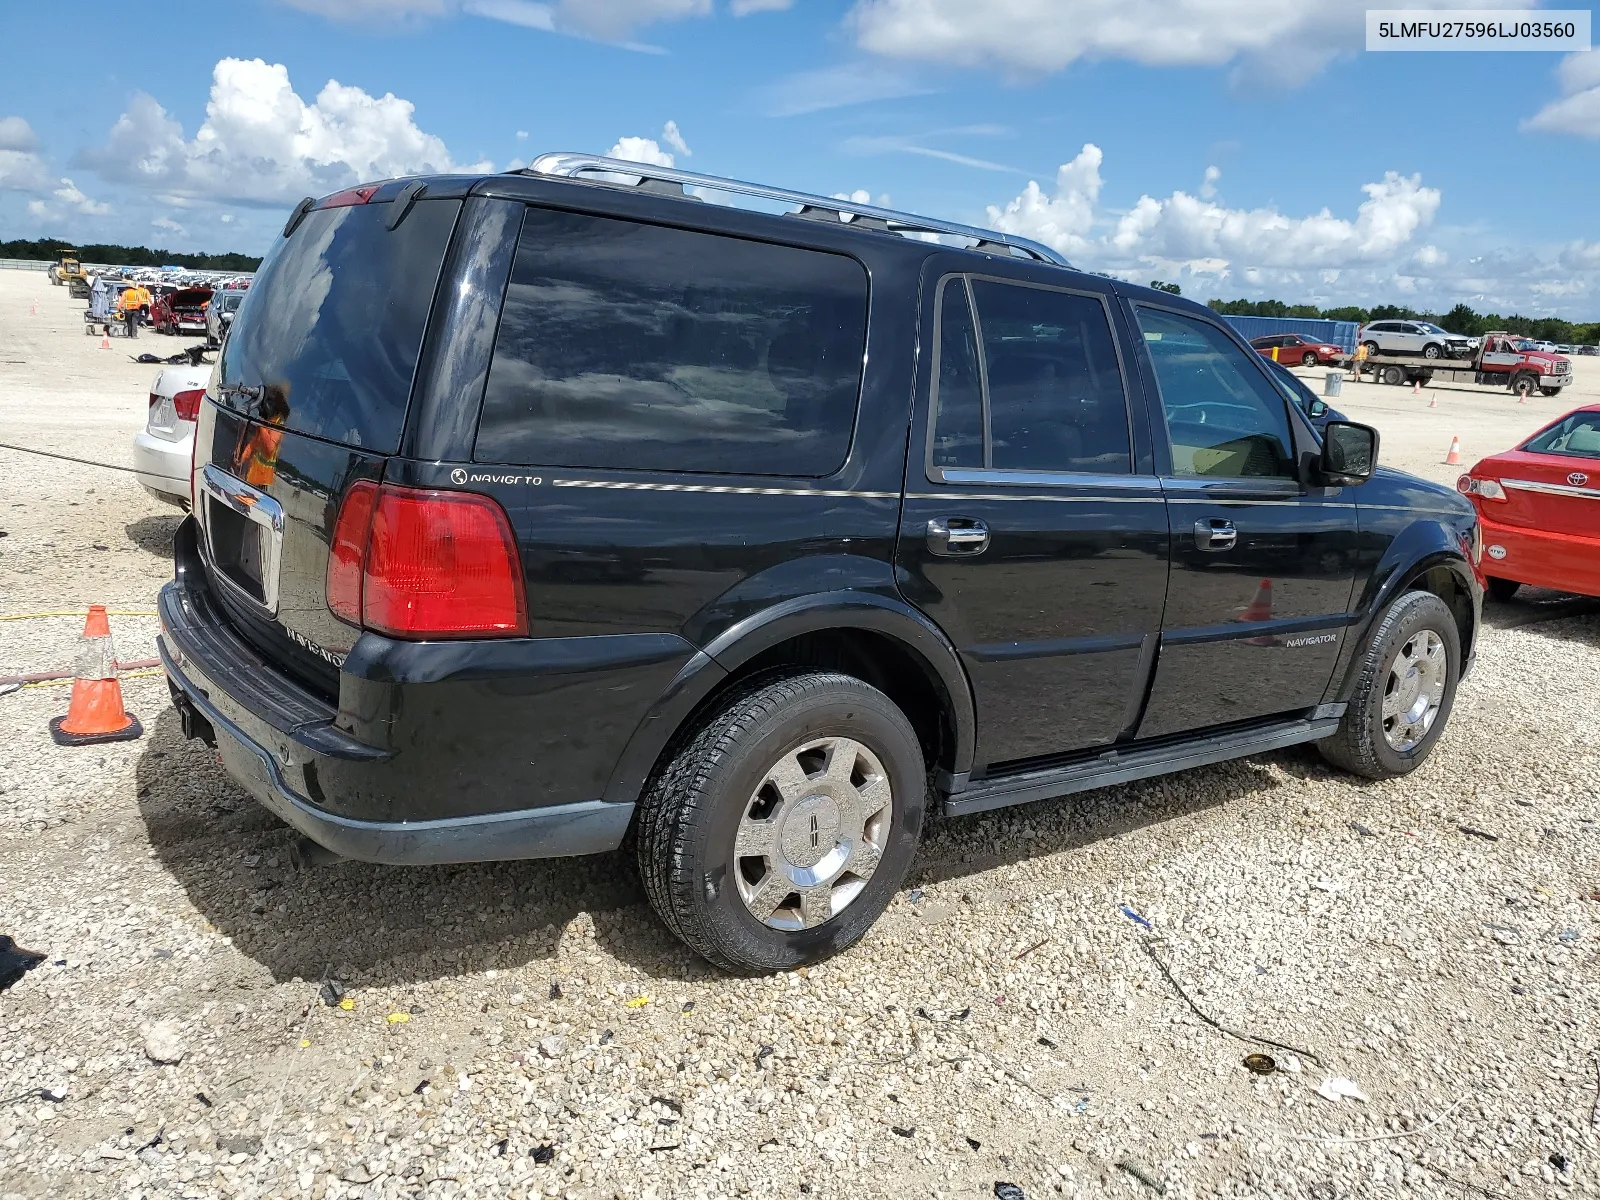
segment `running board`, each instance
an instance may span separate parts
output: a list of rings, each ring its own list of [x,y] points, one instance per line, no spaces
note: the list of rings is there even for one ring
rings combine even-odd
[[[944,813],[954,816],[976,813],[1193,768],[1321,739],[1338,730],[1344,705],[1319,708],[1314,718],[1298,718],[1159,747],[1109,750],[1095,758],[1066,766],[1026,772],[971,784],[967,789],[944,800]]]

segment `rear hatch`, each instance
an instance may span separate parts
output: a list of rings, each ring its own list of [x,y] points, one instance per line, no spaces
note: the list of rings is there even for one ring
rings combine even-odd
[[[413,379],[443,260],[462,203],[455,199],[423,199],[413,204],[395,229],[388,228],[392,204],[369,201],[372,191],[358,188],[314,207],[272,250],[243,299],[221,354],[197,433],[196,510],[206,574],[237,628],[259,651],[329,698],[337,696],[339,667],[360,632],[331,614],[325,597],[328,550],[341,499],[356,479],[381,480],[387,459],[399,449]]]
[[[1486,506],[1487,515],[1497,523],[1548,532],[1600,539],[1600,453],[1591,456],[1539,453],[1517,450],[1496,456],[1492,463],[1506,493],[1506,502]],[[1592,415],[1595,440],[1600,444],[1600,411]]]

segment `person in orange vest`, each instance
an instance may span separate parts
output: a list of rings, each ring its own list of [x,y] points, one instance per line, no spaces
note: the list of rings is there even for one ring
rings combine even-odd
[[[259,488],[269,487],[275,480],[277,462],[285,424],[290,411],[288,400],[288,384],[264,385],[259,412],[262,423],[251,427],[235,450],[233,469],[246,483]]]
[[[151,302],[151,296],[148,290],[138,283],[124,290],[118,300],[118,307],[121,311],[128,336],[137,337],[138,327]]]

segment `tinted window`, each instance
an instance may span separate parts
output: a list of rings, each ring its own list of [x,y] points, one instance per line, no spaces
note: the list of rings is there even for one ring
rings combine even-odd
[[[944,283],[940,313],[937,379],[935,395],[935,426],[931,462],[936,467],[979,468],[985,466],[982,402],[976,340],[964,278],[953,278]]]
[[[801,476],[825,476],[843,465],[853,429],[865,347],[867,280],[861,265],[840,255],[587,215],[530,209],[524,223],[492,361],[475,452],[478,461],[562,466]]]
[[[445,251],[460,205],[456,200],[419,201],[397,229],[387,229],[388,203],[310,211],[289,239],[279,239],[241,301],[223,352],[218,377],[223,389],[244,385],[249,392],[222,392],[223,402],[274,420],[300,432],[382,452],[397,450],[424,330]],[[221,292],[217,301],[226,311],[231,296]]]
[[[992,468],[1002,469],[1071,472],[1128,473],[1131,469],[1131,451],[1122,379],[1105,307],[1097,297],[981,280],[972,281],[987,373]]]
[[[1139,307],[1139,321],[1158,383],[1169,435],[1174,470],[1177,474],[1232,477],[1293,477],[1292,445],[1283,397],[1269,383],[1254,360],[1211,323],[1174,313]]]

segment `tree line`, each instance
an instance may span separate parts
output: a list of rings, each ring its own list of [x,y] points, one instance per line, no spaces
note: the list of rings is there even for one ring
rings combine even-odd
[[[73,252],[82,262],[134,266],[177,266],[197,270],[205,270],[253,272],[259,268],[261,258],[237,253],[208,254],[175,252],[160,248],[134,247],[110,244],[87,244],[79,245],[55,239],[0,241],[0,258],[49,261],[53,262],[64,252]]]
[[[1503,330],[1522,337],[1564,344],[1600,344],[1600,322],[1577,323],[1554,317],[1527,317],[1518,315],[1480,314],[1462,302],[1443,314],[1396,305],[1381,305],[1370,308],[1347,306],[1324,309],[1309,304],[1289,304],[1276,300],[1253,301],[1212,299],[1206,304],[1219,314],[1347,321],[1363,324],[1376,320],[1395,319],[1421,320],[1437,324],[1449,332],[1478,337],[1492,330]]]

